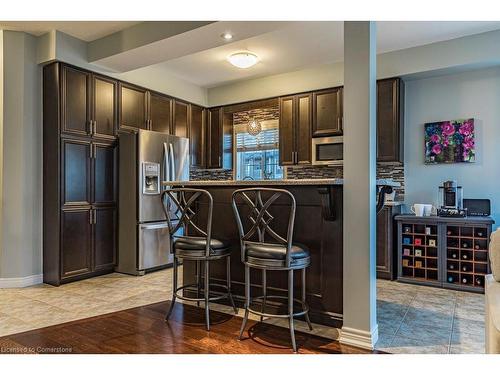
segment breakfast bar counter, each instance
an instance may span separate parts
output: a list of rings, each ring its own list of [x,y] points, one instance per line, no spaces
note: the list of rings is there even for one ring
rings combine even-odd
[[[296,203],[295,227],[293,241],[307,246],[311,255],[311,263],[306,273],[307,299],[310,309],[310,317],[313,322],[338,327],[342,327],[343,277],[343,179],[319,179],[297,180],[285,179],[286,180],[241,181],[227,180],[164,182],[164,186],[181,186],[205,189],[213,196],[213,214],[212,237],[228,240],[232,249],[231,264],[231,276],[233,293],[237,304],[242,306],[244,299],[244,266],[241,260],[239,235],[231,204],[232,194],[234,190],[246,187],[269,187],[285,189],[294,195]],[[269,294],[286,294],[287,272],[268,272],[267,283]],[[210,277],[213,282],[224,284],[226,272],[225,262],[214,262],[210,266]],[[183,285],[195,282],[195,262],[184,262],[183,277]],[[251,277],[252,283],[251,295],[256,296],[262,294],[261,285],[261,273],[252,271]],[[288,217],[284,218],[279,211],[279,203],[275,212],[270,211],[273,216],[273,224],[278,228],[286,228]],[[198,224],[205,225],[208,205],[202,201],[196,206]],[[390,180],[377,180],[377,186],[395,187],[400,185]],[[294,285],[301,286],[298,277]]]

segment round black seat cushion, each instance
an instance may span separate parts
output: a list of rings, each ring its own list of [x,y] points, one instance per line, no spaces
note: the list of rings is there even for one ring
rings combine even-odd
[[[185,254],[191,256],[205,256],[206,243],[207,239],[204,237],[184,236],[182,237],[178,237],[174,239],[174,252],[179,255]],[[211,250],[210,255],[217,256],[228,254],[230,253],[229,243],[227,241],[211,238],[210,245]]]
[[[281,260],[286,260],[286,250],[287,250],[285,245],[268,243],[250,242],[246,242],[246,248],[247,256],[254,258],[266,259]],[[291,260],[297,260],[307,258],[310,256],[310,252],[306,246],[299,244],[293,244],[291,250]]]

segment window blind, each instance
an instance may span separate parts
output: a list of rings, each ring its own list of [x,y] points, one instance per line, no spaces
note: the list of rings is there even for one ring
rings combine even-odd
[[[262,131],[254,137],[247,132],[246,126],[241,126],[235,127],[236,147],[237,152],[254,151],[277,149],[279,144],[279,133],[277,121],[265,121],[261,123],[262,127]]]

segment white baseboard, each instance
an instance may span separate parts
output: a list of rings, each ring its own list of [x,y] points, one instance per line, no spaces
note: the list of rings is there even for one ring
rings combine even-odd
[[[43,283],[43,273],[38,275],[32,275],[24,277],[10,278],[0,278],[0,288],[20,288],[39,284]]]
[[[376,343],[378,339],[378,325],[375,325],[371,332],[367,331],[360,330],[347,327],[343,327],[340,331],[340,336],[339,343],[357,347],[370,350],[373,350]]]

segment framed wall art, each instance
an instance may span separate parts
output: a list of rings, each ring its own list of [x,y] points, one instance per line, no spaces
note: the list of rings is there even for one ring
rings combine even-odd
[[[475,138],[474,119],[463,119],[428,123],[425,124],[425,164],[454,163],[470,163],[475,161]]]

